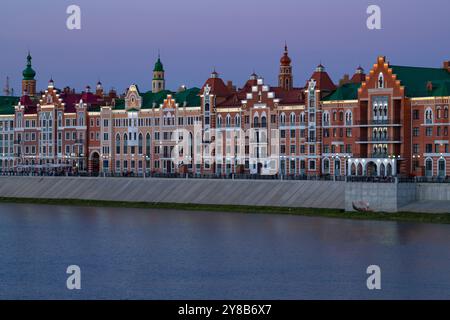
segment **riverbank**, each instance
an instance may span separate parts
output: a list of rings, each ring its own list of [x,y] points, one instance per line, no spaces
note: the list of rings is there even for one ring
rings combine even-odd
[[[450,224],[450,213],[442,213],[436,214],[408,212],[387,213],[381,212],[349,212],[339,209],[315,208],[286,207],[262,206],[230,205],[193,204],[191,203],[184,204],[178,203],[117,201],[107,200],[56,199],[42,198],[30,198],[0,197],[0,203],[14,203],[44,205],[58,205],[88,207],[140,208],[143,209],[165,209],[193,211],[231,212],[249,214],[282,214],[303,216],[363,220],[389,221],[406,222],[430,223],[443,224]]]

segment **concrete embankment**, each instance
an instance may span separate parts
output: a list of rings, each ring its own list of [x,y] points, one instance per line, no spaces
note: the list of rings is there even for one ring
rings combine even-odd
[[[346,211],[353,211],[353,203],[356,201],[367,201],[371,210],[386,212],[407,212],[430,213],[450,213],[450,184],[446,183],[348,183],[345,186],[345,207]]]
[[[180,203],[203,204],[294,207],[317,208],[330,208],[345,209],[345,182],[323,181],[289,181],[267,180],[230,180],[196,179],[126,178],[95,178],[73,177],[21,177],[5,176],[0,178],[0,197],[67,199],[157,202],[164,203]]]

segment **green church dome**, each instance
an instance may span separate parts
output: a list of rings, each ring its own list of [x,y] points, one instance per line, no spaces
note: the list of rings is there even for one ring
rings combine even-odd
[[[163,64],[162,63],[160,59],[160,57],[158,57],[158,59],[155,64],[154,69],[153,71],[156,72],[164,72]]]
[[[24,70],[22,74],[23,74],[23,80],[34,80],[34,78],[36,74],[37,73],[33,70],[31,62],[32,58],[30,54],[28,54],[27,59],[27,66]]]

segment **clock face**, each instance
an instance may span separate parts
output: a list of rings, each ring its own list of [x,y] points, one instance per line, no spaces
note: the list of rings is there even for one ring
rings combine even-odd
[[[211,89],[208,84],[205,88],[205,95],[209,95],[210,93],[210,89]]]

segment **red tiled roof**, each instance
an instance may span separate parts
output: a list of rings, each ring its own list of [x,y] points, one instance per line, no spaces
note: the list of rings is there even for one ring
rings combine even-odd
[[[232,93],[229,89],[225,84],[221,78],[209,78],[205,83],[202,88],[199,94],[203,94],[204,90],[204,89],[208,84],[211,89],[210,93],[220,97],[227,97]]]
[[[236,107],[241,106],[241,100],[245,99],[245,95],[242,99],[238,93],[233,93],[233,94],[229,96],[226,100],[216,105],[219,107]]]
[[[82,96],[81,94],[73,93],[61,93],[61,96],[60,96],[62,100],[65,104],[65,109],[64,111],[68,113],[72,113],[76,112],[75,106],[80,100]]]
[[[271,87],[270,90],[275,93],[275,97],[281,100],[279,104],[283,105],[284,104],[300,104],[304,103],[304,88],[294,88],[290,90],[285,90],[284,88],[280,87]]]
[[[353,83],[361,83],[365,81],[365,79],[366,75],[363,73],[355,73],[351,79],[350,81]]]
[[[312,80],[313,78],[316,82],[316,88],[322,90],[326,90],[331,91],[336,89],[335,85],[329,76],[327,72],[323,71],[322,72],[318,71],[315,71],[311,77]]]

